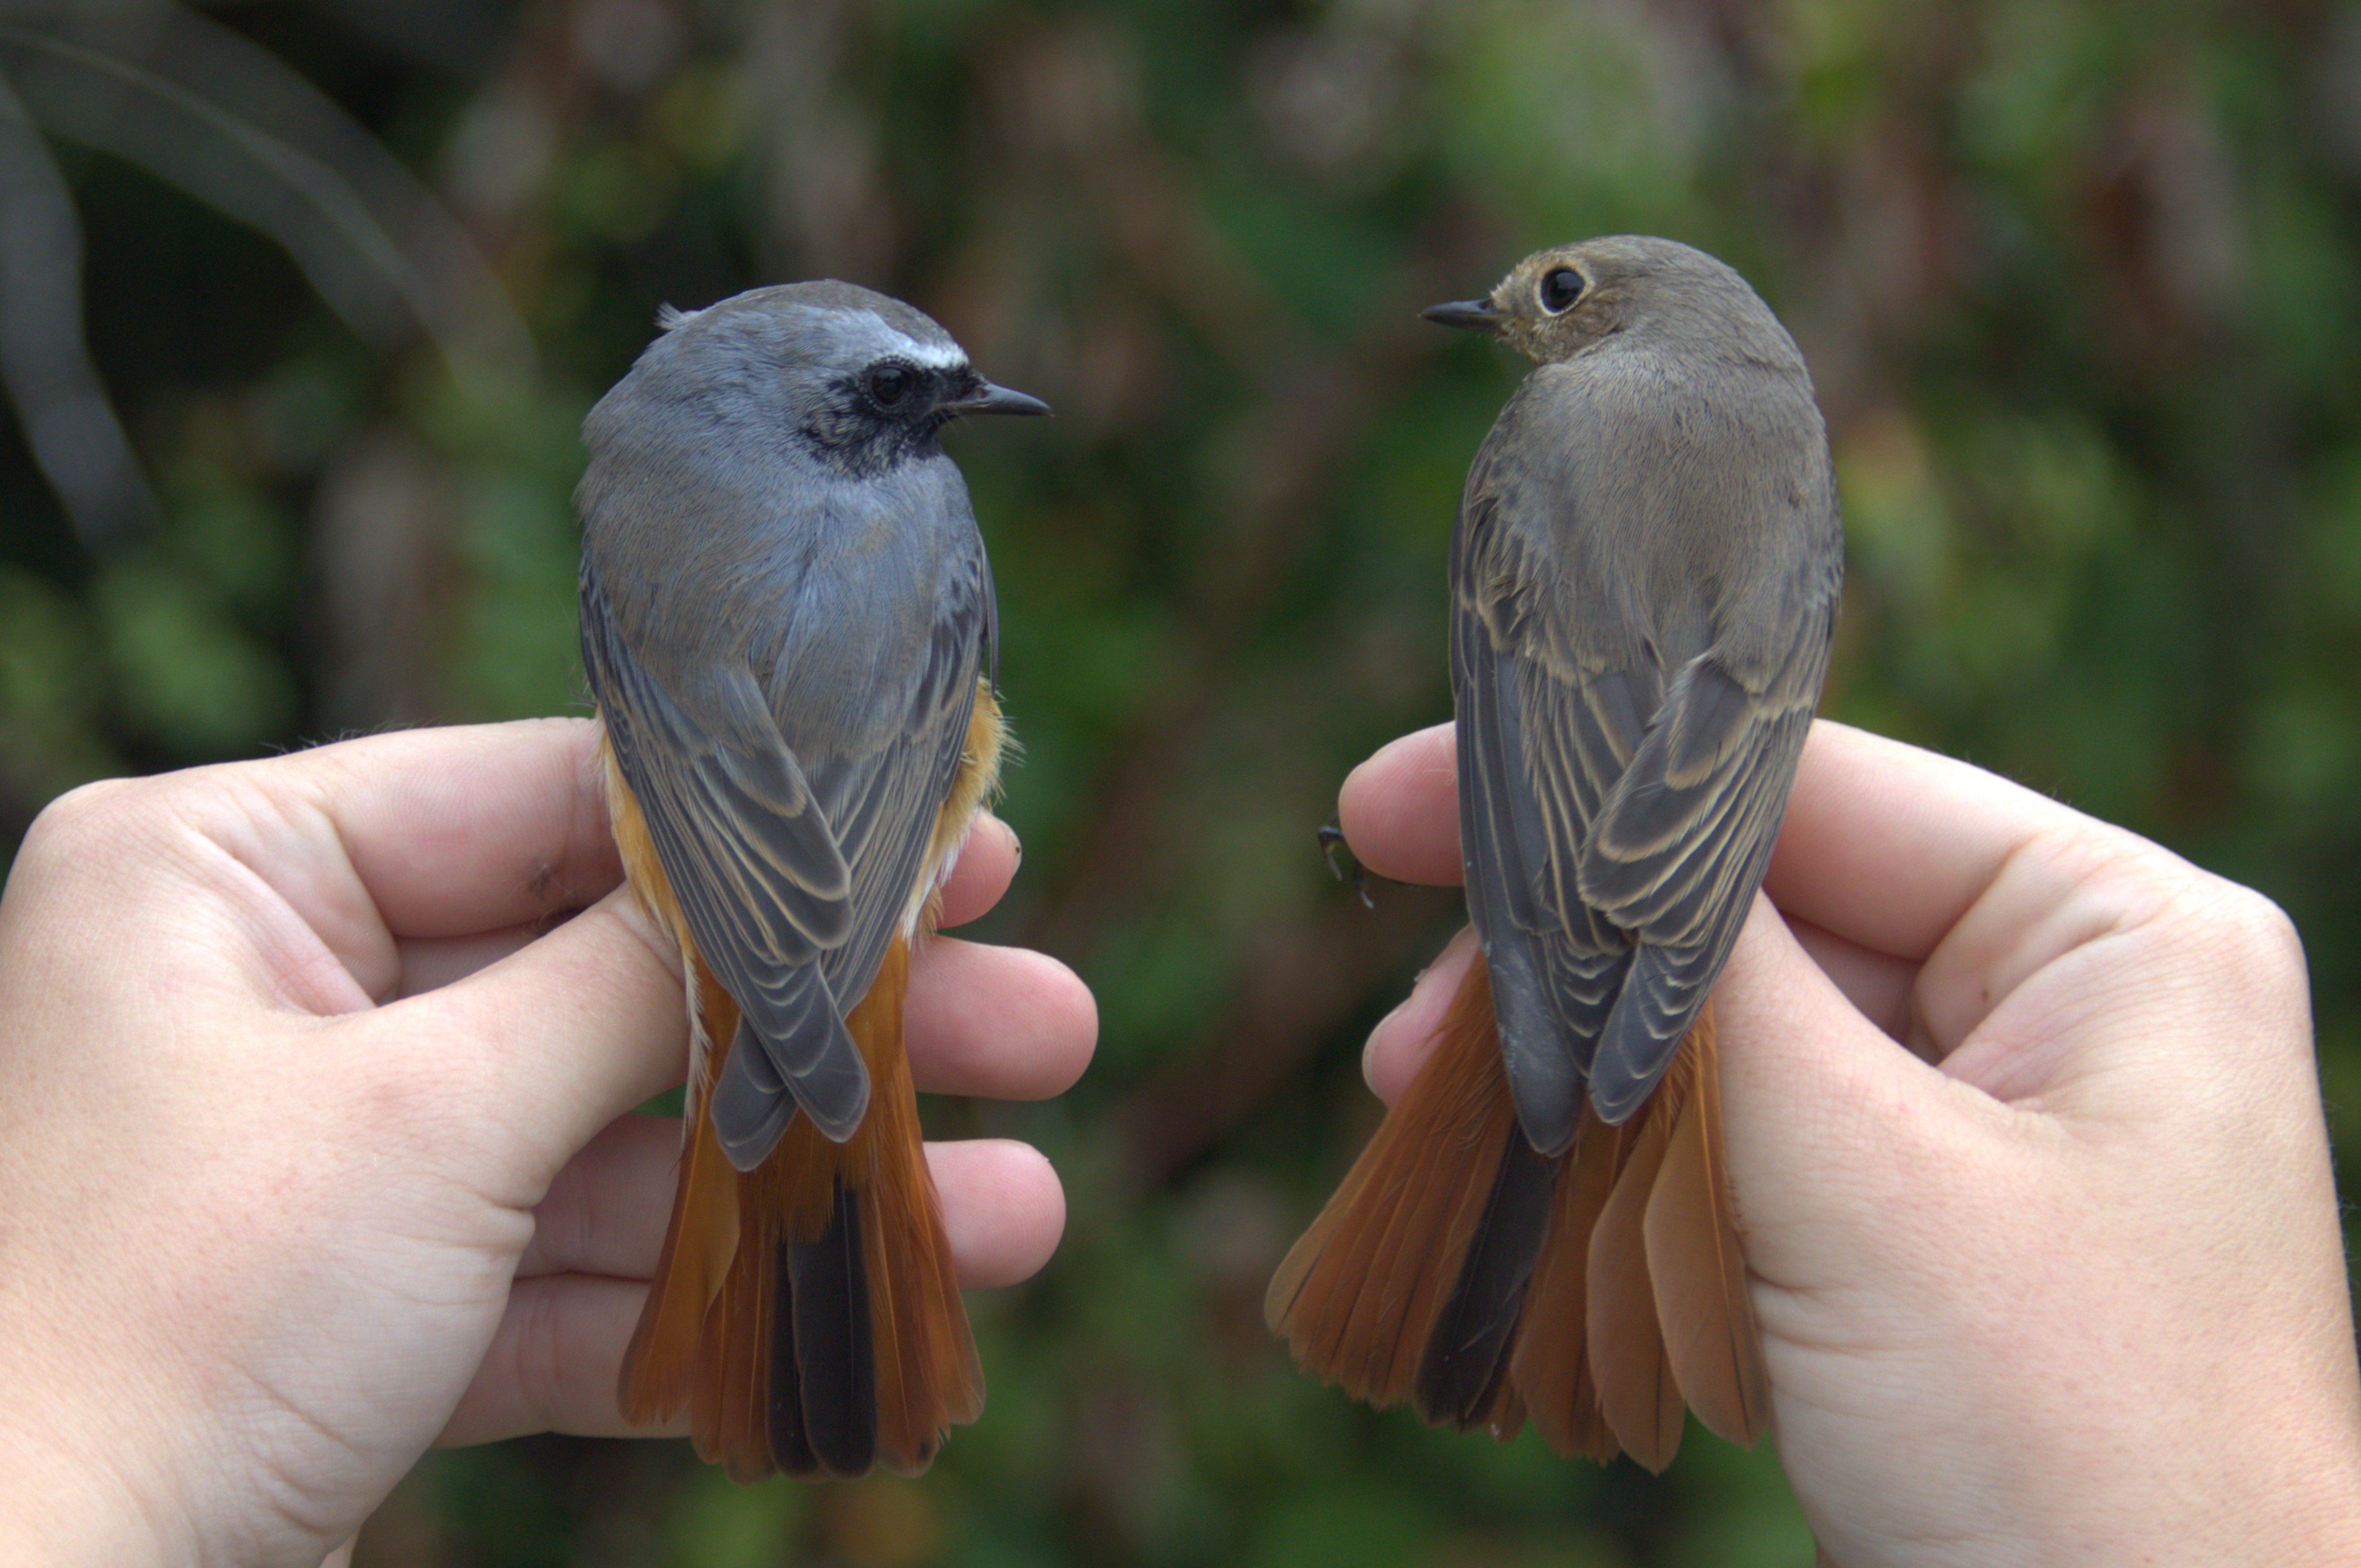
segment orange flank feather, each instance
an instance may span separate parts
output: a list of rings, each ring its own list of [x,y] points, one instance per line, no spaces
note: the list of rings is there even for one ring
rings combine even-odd
[[[702,1047],[693,1052],[680,1179],[658,1267],[618,1382],[621,1413],[635,1425],[667,1420],[686,1410],[697,1453],[744,1482],[781,1472],[859,1474],[874,1463],[907,1474],[925,1469],[950,1427],[977,1418],[984,1390],[935,1189],[926,1162],[902,1028],[911,946],[896,935],[868,992],[844,1020],[872,1077],[869,1112],[845,1144],[831,1143],[799,1113],[759,1167],[741,1175],[725,1158],[710,1124],[709,1097],[737,1028],[739,1008],[696,951],[638,810],[609,753],[609,811],[630,884],[681,948],[695,977],[694,1004]],[[997,705],[982,683],[959,775],[938,817],[924,881],[910,893],[922,927],[931,924],[937,865],[956,849],[994,783],[1005,740]]]
[[[1767,1387],[1723,1161],[1714,1029],[1709,1006],[1699,1014],[1658,1091],[1629,1123],[1609,1127],[1586,1106],[1573,1147],[1554,1160],[1533,1151],[1517,1124],[1501,1061],[1488,971],[1479,958],[1449,1005],[1438,1046],[1321,1213],[1281,1264],[1266,1300],[1267,1318],[1304,1367],[1379,1409],[1408,1399],[1428,1421],[1514,1437],[1528,1418],[1557,1452],[1606,1461],[1620,1451],[1660,1472],[1677,1449],[1685,1404],[1719,1434],[1751,1445],[1767,1420]]]

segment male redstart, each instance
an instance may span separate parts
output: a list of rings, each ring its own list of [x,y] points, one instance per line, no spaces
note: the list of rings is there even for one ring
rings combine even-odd
[[[908,305],[858,287],[828,280],[752,291],[696,313],[666,312],[662,333],[587,418],[580,604],[584,662],[604,726],[609,814],[630,885],[683,953],[691,1039],[683,1159],[670,1232],[620,1380],[623,1414],[643,1423],[687,1410],[698,1453],[743,1481],[772,1474],[923,1469],[948,1431],[981,1411],[982,1379],[922,1143],[901,1029],[910,947],[931,923],[934,894],[996,778],[1005,730],[990,675],[996,627],[993,583],[964,484],[936,438],[956,414],[1048,412],[1040,401],[984,381],[944,329]]]
[[[1528,1417],[1560,1453],[1631,1456],[1661,1471],[1678,1447],[1685,1400],[1714,1431],[1752,1443],[1767,1417],[1767,1385],[1724,1168],[1714,1032],[1707,1001],[1763,878],[1826,669],[1841,580],[1842,534],[1825,429],[1802,356],[1773,314],[1731,269],[1689,247],[1655,238],[1612,236],[1528,257],[1487,298],[1431,307],[1428,319],[1491,333],[1535,362],[1475,456],[1454,529],[1450,571],[1460,832],[1470,915],[1483,951],[1449,1004],[1439,1046],[1272,1282],[1266,1314],[1303,1365],[1378,1407],[1408,1398],[1428,1421],[1514,1436]]]

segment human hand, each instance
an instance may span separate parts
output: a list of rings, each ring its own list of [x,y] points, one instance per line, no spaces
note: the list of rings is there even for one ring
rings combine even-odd
[[[683,1076],[686,1024],[677,960],[618,884],[589,722],[555,720],[378,736],[278,759],[92,786],[54,804],[27,835],[0,903],[0,1562],[320,1563],[435,1440],[462,1443],[540,1430],[621,1435],[615,1379],[668,1219],[680,1124],[624,1113]],[[1059,1093],[1082,1071],[1095,1036],[1092,1000],[1070,971],[1040,955],[938,938],[913,963],[906,1035],[920,1089],[1018,1098]],[[1047,1261],[1064,1222],[1059,1180],[1035,1150],[983,1140],[928,1147],[962,1284],[1013,1283]],[[1014,835],[986,819],[944,892],[946,924],[974,918],[1001,896],[1016,865]]]
[[[1716,990],[1728,1160],[1773,1389],[1773,1426],[1784,1465],[1827,1560],[1839,1564],[2346,1562],[2361,1552],[2361,1381],[2315,1068],[2302,953],[2291,927],[2269,902],[2142,840],[1965,764],[1823,721],[1808,742],[1765,890]],[[1345,783],[1340,818],[1355,852],[1373,871],[1408,882],[1459,882],[1452,731],[1444,725],[1384,748]],[[1465,932],[1369,1040],[1365,1069],[1389,1102],[1422,1063],[1474,947]]]

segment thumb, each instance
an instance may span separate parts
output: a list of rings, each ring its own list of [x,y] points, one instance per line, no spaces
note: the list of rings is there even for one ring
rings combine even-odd
[[[574,918],[459,982],[395,1003],[375,1014],[413,1051],[424,1040],[438,1053],[437,1084],[484,1141],[501,1151],[527,1207],[533,1203],[566,1162],[612,1120],[681,1079],[686,1063],[686,999],[676,959],[626,889],[618,889]]]
[[[1996,1129],[1986,1126],[2007,1110],[1916,1057],[1863,1014],[1805,950],[1769,900],[1760,894],[1714,992],[1729,1176],[1754,1273],[1776,1285],[1807,1289],[1829,1280],[1847,1254],[1907,1230],[1906,1216],[1940,1199],[1941,1174],[1972,1168],[1963,1156]]]

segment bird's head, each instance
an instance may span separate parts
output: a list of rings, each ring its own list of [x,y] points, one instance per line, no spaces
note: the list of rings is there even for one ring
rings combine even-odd
[[[659,323],[665,329],[640,367],[708,419],[729,426],[756,425],[773,435],[791,434],[829,466],[858,473],[882,472],[912,456],[931,455],[941,426],[962,413],[1047,414],[1045,402],[984,379],[955,340],[927,314],[888,296],[833,280],[753,290],[694,313],[666,310]]]
[[[1560,363],[1634,328],[1668,334],[1734,334],[1733,348],[1754,353],[1764,325],[1782,343],[1785,336],[1749,285],[1725,263],[1678,241],[1620,235],[1545,249],[1521,259],[1487,297],[1430,306],[1422,315],[1441,324],[1488,331],[1539,365]]]

